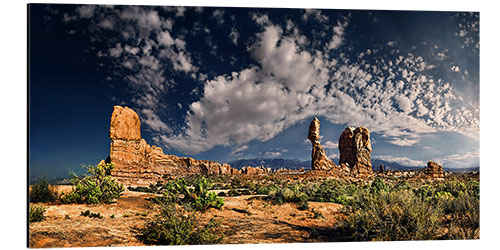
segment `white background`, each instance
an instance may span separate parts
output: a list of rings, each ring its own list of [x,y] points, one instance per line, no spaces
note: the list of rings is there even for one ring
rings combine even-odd
[[[52,0],[44,2],[57,3],[133,4],[141,5],[206,6],[273,7],[306,8],[355,9],[406,10],[480,11],[480,82],[481,114],[480,118],[481,132],[480,162],[481,178],[481,236],[481,240],[454,241],[386,242],[351,243],[270,244],[197,246],[177,246],[168,248],[183,249],[220,249],[224,250],[235,249],[299,249],[308,248],[331,249],[474,249],[499,249],[500,241],[498,202],[500,189],[499,173],[500,163],[496,158],[499,153],[500,130],[495,129],[500,125],[500,114],[497,103],[500,83],[497,76],[499,63],[498,41],[499,23],[499,8],[495,6],[494,1],[453,1],[421,0],[412,2],[383,0],[371,1],[321,1],[315,0],[299,1],[295,0],[279,1],[252,0],[248,1],[222,0],[174,0],[152,1],[148,0],[88,1],[65,1]],[[27,197],[26,193],[27,183],[27,5],[27,1],[11,1],[0,6],[0,56],[1,60],[0,75],[0,154],[1,158],[0,191],[0,249],[21,249],[27,246],[27,222],[26,217]],[[116,249],[156,249],[159,247],[129,247]],[[36,3],[45,1],[30,1]]]

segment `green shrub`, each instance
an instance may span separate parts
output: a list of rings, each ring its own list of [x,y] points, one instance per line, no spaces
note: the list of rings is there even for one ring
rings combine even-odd
[[[240,196],[241,195],[239,191],[235,189],[230,189],[227,194],[227,195],[232,197],[236,196]]]
[[[479,237],[479,220],[480,212],[479,199],[478,199],[472,195],[467,194],[463,194],[459,195],[459,197],[447,200],[445,207],[445,210],[447,214],[451,215],[450,222],[449,231],[446,236],[450,239],[471,239]]]
[[[193,184],[194,188],[188,186],[186,179],[181,178],[168,182],[162,187],[163,193],[162,197],[156,197],[151,200],[154,202],[160,204],[174,203],[181,204],[185,204],[199,211],[205,211],[210,208],[222,209],[224,203],[224,199],[217,197],[217,193],[208,191],[213,185],[210,181],[203,176],[200,176],[190,181]]]
[[[370,192],[373,193],[378,193],[381,191],[389,191],[389,188],[385,182],[378,176],[377,176],[371,184],[370,188]]]
[[[96,218],[101,219],[104,217],[98,212],[99,213],[90,212],[90,210],[85,210],[87,211],[82,211],[80,215],[81,216],[92,218]]]
[[[41,202],[55,202],[58,198],[57,192],[50,186],[46,176],[45,174],[35,180],[35,184],[31,185],[31,188],[29,194],[29,198],[30,202],[34,203]]]
[[[471,180],[467,182],[467,190],[468,194],[476,198],[477,199],[479,199],[480,193],[479,188],[480,190],[480,185],[478,181],[472,180]]]
[[[29,222],[37,222],[41,221],[45,219],[45,217],[44,213],[46,212],[47,208],[41,205],[36,205],[30,204],[29,211]]]
[[[447,181],[436,185],[436,190],[438,191],[442,191],[447,192],[454,196],[455,197],[457,197],[462,194],[466,192],[467,192],[467,187],[465,183],[461,181],[455,180],[451,180],[453,181]]]
[[[415,194],[421,198],[422,199],[432,199],[434,196],[436,192],[436,188],[433,186],[429,184],[425,184],[414,190]]]
[[[438,238],[437,232],[440,222],[441,210],[430,203],[417,197],[413,192],[406,190],[402,190],[389,193],[384,191],[380,191],[376,194],[361,192],[353,197],[352,206],[346,209],[347,217],[344,226],[352,232],[356,240],[368,240],[372,239],[379,240],[429,240]]]
[[[214,244],[219,242],[223,239],[224,235],[219,226],[219,222],[212,219],[205,225],[201,225],[198,217],[196,213],[188,210],[183,210],[178,208],[173,205],[163,206],[160,214],[156,216],[153,220],[148,221],[146,225],[141,231],[141,238],[146,244],[167,245],[184,245],[189,244],[193,245],[206,244]]]
[[[89,204],[110,203],[122,195],[123,190],[123,185],[118,183],[116,180],[111,177],[111,170],[115,168],[114,163],[107,163],[96,166],[87,165],[83,167],[87,168],[88,173],[85,177],[81,178],[77,176],[72,176],[71,181],[74,186],[71,192],[67,194],[61,193],[61,199],[63,203],[85,203]]]

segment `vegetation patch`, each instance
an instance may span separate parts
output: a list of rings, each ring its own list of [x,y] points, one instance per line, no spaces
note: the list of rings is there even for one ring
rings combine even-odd
[[[36,205],[30,204],[29,211],[29,221],[30,223],[34,222],[38,222],[43,220],[46,218],[44,214],[46,212],[47,208],[44,206],[40,205]]]
[[[118,183],[111,175],[111,170],[115,168],[114,163],[107,163],[96,166],[88,165],[83,167],[87,168],[88,175],[81,177],[75,175],[71,177],[71,182],[74,186],[71,192],[66,195],[63,191],[61,194],[61,199],[63,203],[85,203],[89,204],[110,203],[122,195],[124,190],[123,185]]]
[[[201,224],[197,211],[191,211],[188,209],[178,207],[174,205],[167,205],[162,207],[160,214],[153,219],[147,222],[146,226],[141,230],[140,235],[141,239],[147,244],[164,245],[187,245],[214,244],[218,243],[223,239],[224,235],[220,228],[219,222],[211,218],[207,224]]]

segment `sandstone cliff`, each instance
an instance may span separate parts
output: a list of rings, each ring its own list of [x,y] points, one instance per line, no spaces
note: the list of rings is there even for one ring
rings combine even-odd
[[[370,134],[369,130],[365,127],[359,127],[355,129],[347,127],[342,133],[339,139],[339,149],[340,157],[339,164],[346,164],[350,168],[351,172],[357,176],[361,177],[365,176],[369,176],[373,174],[371,160],[371,151],[372,151],[370,139]]]
[[[181,176],[200,174],[240,174],[241,170],[233,169],[227,164],[221,164],[217,162],[202,160],[197,160],[187,157],[179,157],[174,155],[164,154],[160,147],[149,145],[145,140],[141,138],[140,129],[140,120],[137,114],[131,109],[127,107],[115,106],[111,117],[110,136],[111,142],[110,157],[111,161],[115,163],[116,169],[112,171],[112,175],[121,183],[127,186],[147,186],[151,183],[155,183],[166,178]]]

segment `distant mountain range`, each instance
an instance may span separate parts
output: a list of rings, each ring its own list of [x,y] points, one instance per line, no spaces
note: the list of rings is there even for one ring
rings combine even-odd
[[[255,167],[262,166],[270,168],[274,170],[282,168],[293,169],[298,169],[303,167],[305,169],[311,169],[311,161],[303,161],[296,159],[269,158],[257,158],[255,159],[241,159],[230,162],[229,163],[233,168],[240,169],[243,167],[248,166]],[[422,169],[426,166],[405,166],[395,162],[391,162],[378,159],[372,159],[372,170],[379,170],[380,165],[383,164],[386,170],[415,170]],[[448,168],[444,167],[443,170],[447,171],[462,172],[475,171],[479,171],[479,167],[465,168],[455,169],[457,168]],[[339,162],[339,158],[334,158],[332,159],[336,164]]]

